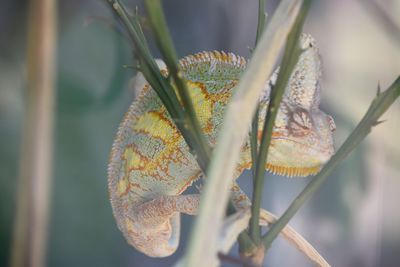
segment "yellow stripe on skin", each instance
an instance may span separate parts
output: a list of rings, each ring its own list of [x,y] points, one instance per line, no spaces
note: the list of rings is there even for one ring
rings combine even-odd
[[[203,89],[205,89],[205,85],[201,83],[188,81],[187,83],[190,96],[193,102],[193,106],[200,123],[202,127],[206,126],[212,117],[213,108],[213,104],[209,97],[207,91]]]
[[[123,156],[127,163],[126,166],[128,169],[129,170],[133,168],[135,169],[139,168],[143,166],[143,160],[140,154],[139,154],[135,151],[134,150],[132,146],[125,148],[125,150]]]
[[[119,180],[117,184],[117,191],[120,196],[125,195],[127,193],[130,186],[129,180],[124,177],[124,178]]]
[[[177,129],[169,123],[169,121],[165,118],[158,112],[148,112],[139,117],[137,121],[133,126],[133,130],[136,132],[145,132],[149,136],[159,138],[166,141],[176,137],[178,134]]]

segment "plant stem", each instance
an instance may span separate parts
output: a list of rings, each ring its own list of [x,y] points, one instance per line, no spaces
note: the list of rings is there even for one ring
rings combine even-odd
[[[259,105],[257,105],[257,108],[253,117],[252,122],[252,127],[250,136],[251,154],[252,166],[251,171],[252,169],[253,183],[256,176],[256,168],[257,164],[256,164],[258,153],[258,135],[259,125],[258,121],[259,115]]]
[[[265,0],[259,0],[258,15],[258,21],[256,39],[256,46],[259,41],[264,31],[265,23],[266,19],[265,6]]]
[[[265,169],[273,127],[286,86],[287,83],[301,53],[298,41],[307,14],[311,4],[311,0],[305,0],[302,5],[300,12],[297,17],[292,29],[288,36],[281,68],[277,80],[276,85],[271,89],[270,100],[264,124],[259,152],[256,164],[256,174],[253,185],[252,206],[252,216],[250,222],[250,235],[253,241],[257,244],[259,244],[261,240],[261,230],[259,224],[259,219],[261,204],[265,173]]]
[[[211,152],[211,150],[203,135],[192,106],[186,89],[181,89],[186,86],[179,76],[176,57],[172,44],[167,41],[159,42],[161,51],[169,54],[172,50],[173,55],[166,55],[168,67],[172,68],[171,72],[174,76],[175,83],[178,85],[178,91],[185,108],[183,108],[173,87],[167,77],[162,75],[151,54],[139,23],[136,17],[132,20],[129,16],[123,4],[118,0],[108,0],[108,2],[126,27],[129,35],[134,43],[136,48],[135,52],[141,63],[140,69],[146,79],[158,95],[184,138],[190,149],[191,153],[195,154],[197,160],[204,173],[207,168]],[[161,28],[159,24],[160,20],[155,17],[156,25],[155,32],[161,35],[162,38],[172,39],[164,36],[169,35],[168,30]],[[159,5],[160,9],[153,11],[153,5],[149,10],[152,15],[160,16],[161,6]]]
[[[312,179],[312,180],[292,203],[284,213],[271,228],[267,234],[263,238],[263,242],[267,250],[272,242],[300,208],[320,187],[335,167],[368,135],[373,127],[382,122],[377,120],[393,103],[400,95],[400,77],[398,77],[394,83],[384,92],[379,94],[375,97],[366,113],[360,122],[336,153],[323,168],[319,174]]]
[[[257,107],[254,115],[252,121],[252,127],[250,137],[251,152],[252,168],[253,184],[254,184],[256,175],[257,162],[258,152],[258,147],[259,115],[259,105],[257,102]],[[265,8],[265,0],[259,0],[258,13],[258,22],[256,36],[255,47],[256,47],[261,36],[264,30],[266,17]],[[247,240],[241,236],[248,231],[244,231],[238,238],[239,248],[239,252],[243,255],[252,251],[256,251],[256,246],[252,240]]]
[[[193,106],[186,83],[182,78],[182,74],[180,72],[177,54],[174,48],[171,36],[169,32],[161,4],[159,0],[146,0],[145,2],[148,14],[158,47],[159,47],[169,71],[173,78],[180,98],[184,107],[185,125],[196,139],[196,152],[198,156],[198,160],[206,167],[211,156],[211,148],[202,132],[202,130]]]
[[[256,162],[257,157],[258,153],[258,131],[259,127],[258,123],[259,115],[259,107],[257,104],[257,110],[256,108],[255,114],[252,121],[252,127],[250,139],[251,143],[251,147],[252,167],[252,171],[253,179],[255,178]],[[264,30],[266,17],[265,10],[265,0],[259,0],[258,13],[258,21],[255,46],[257,46],[257,44]]]
[[[183,112],[179,109],[180,105],[176,95],[175,96],[174,90],[170,90],[169,85],[165,80],[160,71],[154,59],[151,54],[146,41],[137,20],[131,20],[125,7],[119,0],[107,0],[113,10],[118,16],[126,27],[128,33],[135,45],[135,50],[136,54],[140,60],[142,72],[153,88],[157,93],[169,112],[172,118],[178,121],[183,117]]]
[[[250,139],[251,143],[251,147],[252,167],[252,171],[253,179],[255,178],[256,162],[257,157],[258,153],[258,131],[259,127],[258,123],[259,115],[259,108],[257,104],[257,110],[256,108],[255,114],[252,121],[252,127]],[[266,17],[265,8],[265,0],[259,0],[258,15],[258,22],[257,29],[255,46],[257,46],[257,44],[264,30]]]
[[[13,267],[29,266],[34,267],[45,266],[47,245],[48,222],[50,206],[53,144],[54,93],[55,67],[56,33],[57,23],[56,0],[38,0],[29,2],[27,67],[27,99],[25,108],[24,127],[22,138],[21,154],[19,166],[20,172],[18,181],[17,202],[13,240],[10,264]]]
[[[259,122],[258,124],[259,118],[259,105],[257,102],[257,107],[254,115],[252,121],[252,128],[250,138],[251,151],[252,167],[253,185],[254,185],[256,177],[257,162],[258,154],[258,140]],[[255,46],[257,46],[259,40],[264,30],[266,17],[265,12],[265,0],[259,0],[258,13],[258,21]],[[244,242],[242,246],[239,242],[239,250],[247,251],[251,248],[248,248]]]

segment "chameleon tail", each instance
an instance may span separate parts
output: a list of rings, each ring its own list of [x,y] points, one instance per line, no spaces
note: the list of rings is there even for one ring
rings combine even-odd
[[[183,213],[191,215],[197,214],[197,209],[199,201],[200,196],[197,194],[192,194],[190,195],[168,196],[161,196],[157,198],[150,201],[144,203],[138,207],[134,209],[132,219],[139,224],[144,228],[153,228],[163,224],[175,213]]]
[[[126,223],[128,234],[128,242],[141,252],[152,257],[165,257],[174,253],[178,246],[180,233],[180,213],[183,213],[192,215],[196,214],[200,196],[198,193],[191,195],[169,196],[161,196],[153,200],[146,202],[132,210],[131,215],[126,219]]]

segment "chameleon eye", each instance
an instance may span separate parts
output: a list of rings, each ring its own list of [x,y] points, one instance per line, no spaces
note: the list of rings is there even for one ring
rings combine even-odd
[[[292,118],[293,118],[293,122],[297,123],[301,127],[310,129],[312,128],[312,124],[311,119],[308,114],[308,112],[302,110],[300,111],[294,112]]]
[[[303,110],[300,110],[293,113],[292,114],[291,119],[289,122],[289,127],[291,131],[294,135],[303,136],[309,133],[313,126],[312,121],[307,111]]]
[[[327,118],[330,130],[332,131],[330,132],[334,132],[336,129],[336,125],[333,118],[332,117],[328,115]]]

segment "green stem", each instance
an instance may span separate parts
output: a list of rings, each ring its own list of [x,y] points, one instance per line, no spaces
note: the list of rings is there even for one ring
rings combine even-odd
[[[107,0],[111,7],[121,20],[125,26],[130,37],[135,45],[135,51],[136,55],[139,59],[141,64],[140,68],[144,76],[151,86],[157,93],[184,138],[190,149],[197,159],[200,167],[204,172],[207,168],[211,150],[201,133],[201,129],[198,123],[194,122],[196,119],[193,108],[188,107],[190,102],[187,101],[188,95],[181,96],[182,101],[186,106],[186,110],[182,107],[173,87],[168,79],[162,75],[151,54],[137,18],[137,16],[131,19],[123,4],[118,0]],[[171,65],[172,59],[169,55],[167,62]],[[168,35],[168,32],[164,31],[163,35]],[[173,70],[177,68],[175,63],[175,67],[172,67]],[[159,50],[165,51],[164,47]],[[179,81],[175,84],[181,84]],[[179,93],[185,94],[179,90]],[[187,113],[191,110],[191,114]],[[170,53],[167,48],[167,53]]]
[[[251,152],[252,168],[253,184],[256,176],[256,170],[257,164],[256,164],[258,152],[258,139],[259,121],[258,123],[259,117],[259,107],[257,103],[257,108],[253,117],[252,122],[252,127],[250,137]],[[257,46],[258,42],[259,41],[264,30],[266,17],[265,8],[265,0],[259,0],[258,13],[258,21],[255,46]],[[239,251],[242,252],[254,251],[255,246],[251,238],[244,238],[243,235],[249,236],[246,230],[242,232],[238,239],[239,247]]]
[[[262,34],[264,31],[265,23],[266,19],[265,8],[265,0],[259,0],[258,15],[258,21],[256,39],[256,46],[260,39]]]
[[[252,127],[250,139],[251,143],[251,149],[252,167],[252,171],[253,179],[255,178],[256,166],[256,162],[258,151],[258,132],[259,126],[258,122],[259,116],[259,107],[257,107],[257,108],[252,121]],[[266,17],[265,10],[265,0],[259,0],[258,15],[258,21],[256,37],[256,47],[264,29]]]
[[[253,117],[252,122],[252,126],[250,138],[251,151],[252,167],[253,185],[254,185],[256,177],[257,162],[258,152],[258,146],[259,116],[259,106],[257,103],[257,108]],[[257,46],[259,40],[264,30],[266,16],[265,15],[265,0],[259,0],[258,13],[258,22],[256,36],[256,40],[255,45]],[[239,243],[240,250],[247,250],[247,248],[240,245]]]
[[[254,116],[252,120],[252,126],[250,138],[251,152],[252,165],[252,169],[253,183],[256,176],[256,168],[257,164],[256,164],[258,153],[258,137],[259,125],[258,121],[259,115],[259,107],[257,107]]]
[[[182,75],[180,71],[177,54],[174,48],[171,36],[169,32],[161,4],[159,0],[146,0],[145,2],[150,22],[154,33],[155,39],[162,54],[169,71],[173,78],[180,98],[182,102],[185,112],[185,125],[189,131],[193,133],[196,140],[196,151],[198,156],[198,160],[204,165],[207,166],[211,153],[211,148],[202,132],[202,130],[192,103],[186,83],[182,78]]]
[[[146,68],[147,77],[144,72],[146,78],[157,93],[164,103],[172,118],[176,120],[183,118],[183,112],[179,108],[180,105],[178,99],[173,90],[170,90],[169,85],[165,80],[165,79],[160,72],[158,67],[154,59],[151,54],[146,41],[137,20],[131,20],[125,7],[117,0],[109,0],[108,2],[111,6],[112,10],[116,13],[126,27],[128,33],[135,45],[135,50],[141,63],[141,68]],[[153,81],[151,84],[149,80]]]
[[[252,215],[250,222],[250,236],[256,244],[259,244],[261,240],[261,230],[259,224],[259,220],[262,196],[264,182],[265,170],[271,137],[274,124],[284,92],[286,85],[295,66],[301,53],[298,41],[307,14],[311,4],[311,0],[305,0],[302,5],[300,12],[297,17],[294,25],[288,37],[282,62],[282,66],[278,76],[276,85],[271,89],[270,100],[264,124],[261,141],[259,154],[257,158],[256,167],[256,174],[253,185],[252,205],[251,209]]]
[[[311,182],[306,187],[292,203],[284,213],[271,228],[267,234],[262,239],[266,249],[268,249],[281,230],[286,226],[289,221],[306,201],[317,191],[335,167],[368,135],[373,127],[380,123],[379,118],[393,103],[400,95],[400,77],[398,77],[394,83],[384,92],[377,95],[371,104],[365,115],[355,129],[336,153],[323,168],[319,174],[313,178]]]

